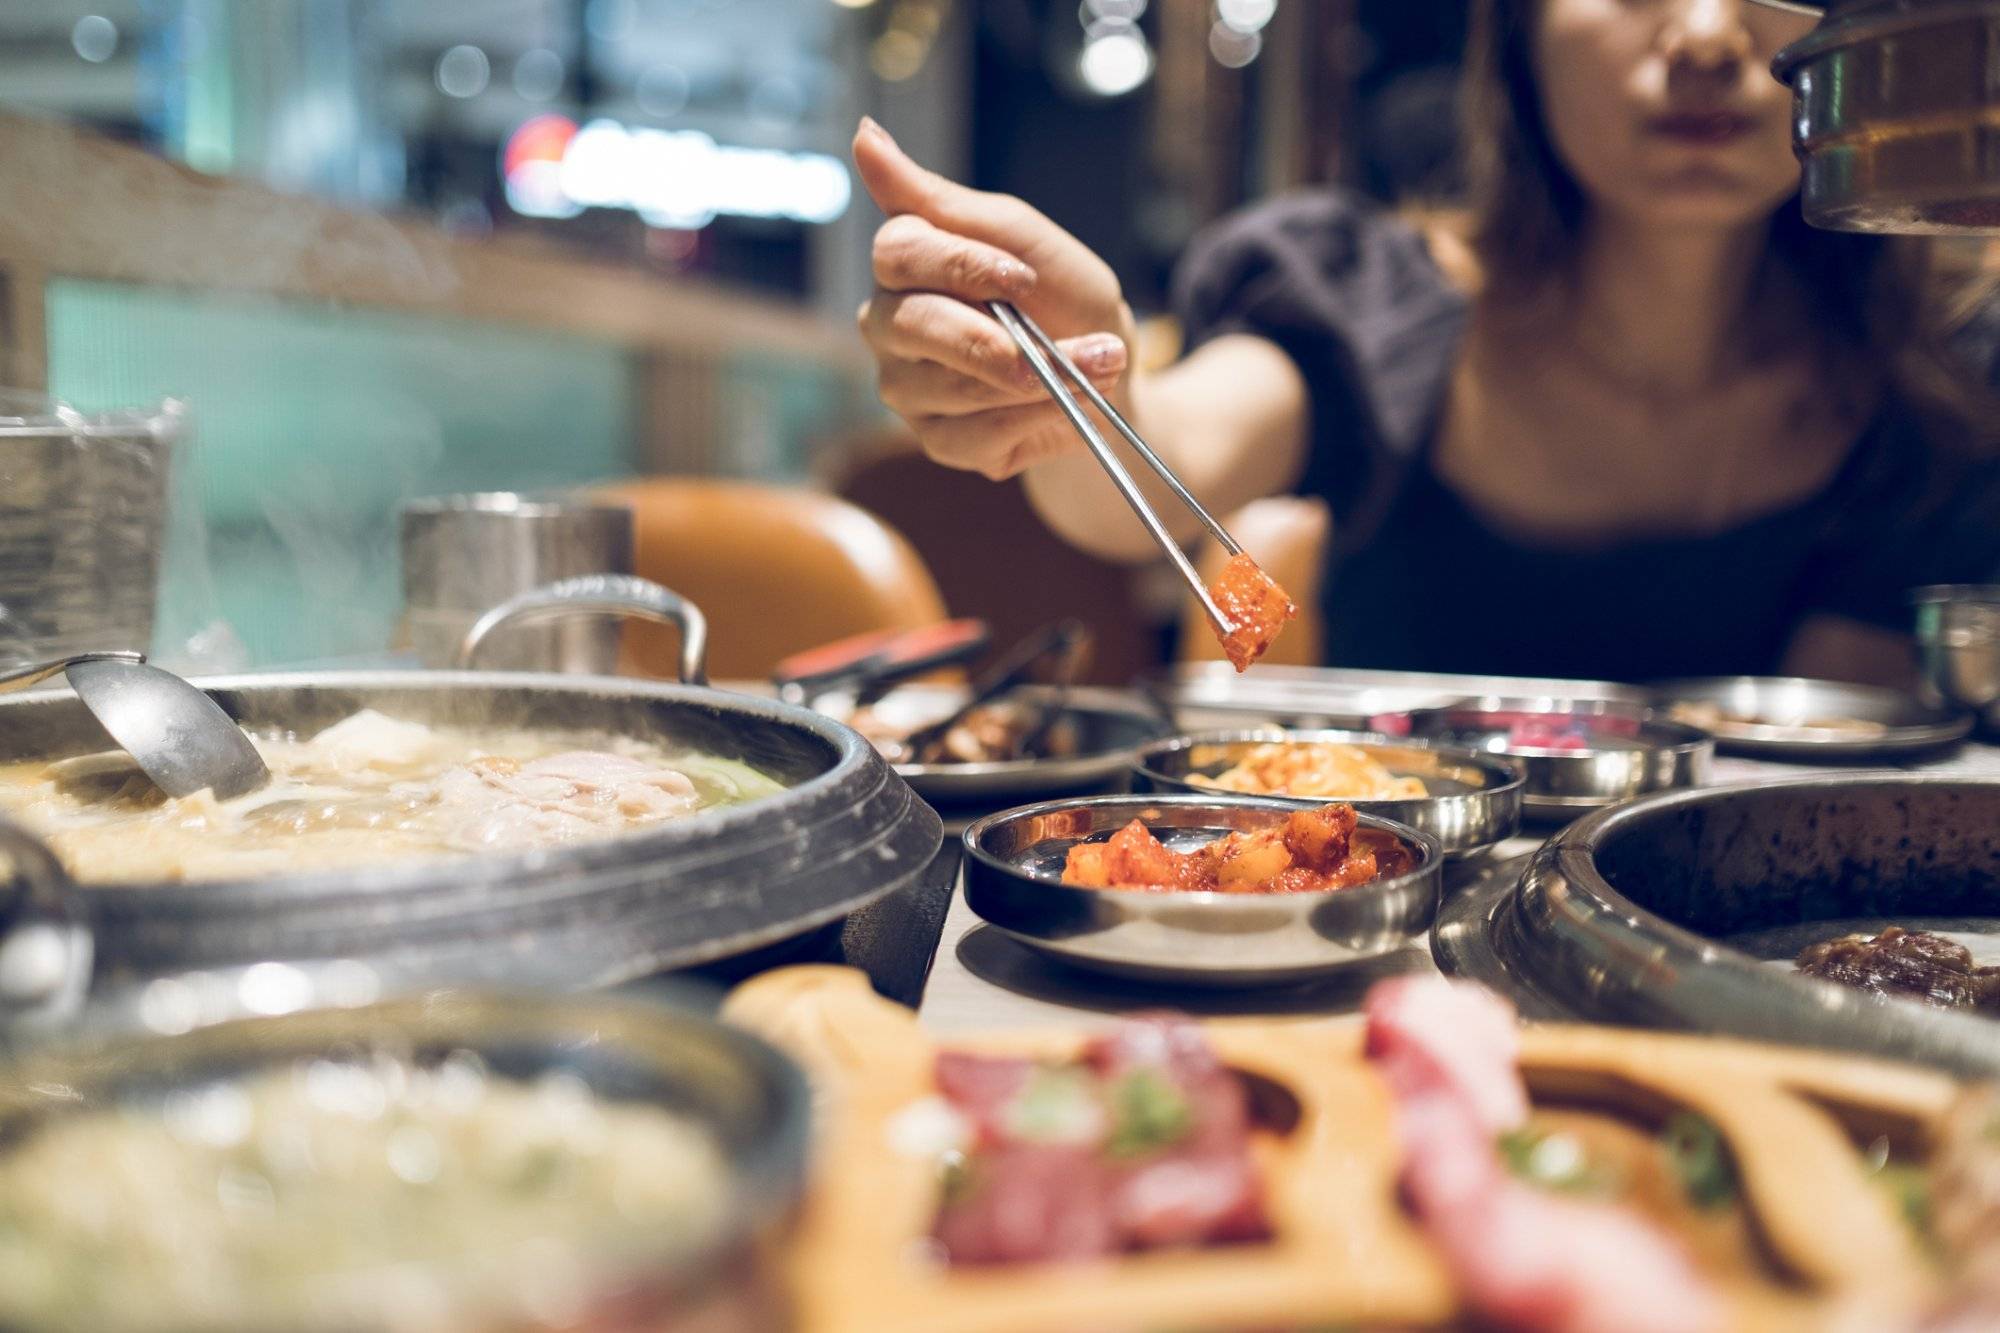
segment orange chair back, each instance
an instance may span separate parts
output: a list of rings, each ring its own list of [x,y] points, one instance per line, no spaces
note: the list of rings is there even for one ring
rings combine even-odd
[[[1299,614],[1261,660],[1275,665],[1322,666],[1323,630],[1319,609],[1326,545],[1332,527],[1329,511],[1321,500],[1296,497],[1276,497],[1255,501],[1221,521],[1250,555],[1285,589],[1299,608]],[[1178,653],[1181,660],[1220,660],[1224,655],[1200,605],[1189,594],[1184,604]],[[1228,558],[1219,545],[1206,539],[1194,562],[1205,582],[1213,579]]]
[[[706,614],[710,628],[709,671],[714,680],[764,679],[783,657],[836,639],[865,632],[919,627],[946,618],[945,607],[935,582],[909,542],[875,516],[843,500],[806,490],[710,479],[647,478],[600,488],[600,494],[633,507],[635,522],[635,573],[688,597]],[[626,669],[670,679],[676,673],[677,635],[670,629],[633,623],[624,635]]]
[[[893,435],[851,444],[844,469],[833,485],[840,494],[889,519],[909,537],[935,575],[955,613],[987,620],[996,648],[1006,648],[1056,619],[1076,616],[1092,628],[1095,641],[1085,680],[1123,686],[1161,666],[1163,632],[1174,613],[1170,599],[1160,615],[1141,602],[1133,568],[1093,559],[1062,542],[1035,515],[1018,481],[997,485],[976,474],[943,467],[927,460],[907,437]]]

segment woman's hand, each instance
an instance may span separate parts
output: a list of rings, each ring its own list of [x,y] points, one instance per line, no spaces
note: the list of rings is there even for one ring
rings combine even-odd
[[[859,310],[859,327],[878,361],[880,399],[911,426],[929,457],[941,463],[1004,480],[1043,460],[1083,448],[1008,334],[983,307],[988,300],[1009,299],[1028,312],[1121,409],[1129,413],[1126,373],[1134,324],[1114,274],[1100,258],[1032,207],[1015,197],[972,190],[917,166],[873,120],[863,119],[852,148],[862,182],[889,218],[876,234],[872,253],[876,292]]]

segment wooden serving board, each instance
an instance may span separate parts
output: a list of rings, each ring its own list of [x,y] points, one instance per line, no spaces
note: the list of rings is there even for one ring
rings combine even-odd
[[[952,1270],[938,1263],[928,1241],[938,1204],[936,1164],[895,1147],[895,1117],[931,1095],[936,1046],[910,1011],[879,998],[853,969],[812,966],[777,970],[744,983],[726,1001],[724,1016],[779,1044],[807,1067],[816,1088],[817,1129],[812,1190],[790,1253],[801,1333],[974,1333],[1453,1326],[1462,1314],[1450,1277],[1398,1203],[1391,1098],[1365,1062],[1355,1024],[1283,1019],[1215,1019],[1202,1025],[1224,1063],[1288,1089],[1301,1112],[1290,1132],[1253,1137],[1275,1238],[1267,1243],[1137,1254],[1101,1262]],[[1958,1085],[1926,1070],[1733,1041],[1596,1028],[1542,1027],[1524,1030],[1522,1069],[1539,1109],[1609,1113],[1645,1128],[1684,1108],[1710,1119],[1734,1156],[1741,1190],[1744,1264],[1713,1275],[1741,1329],[1872,1327],[1922,1301],[1935,1279],[1887,1194],[1868,1179],[1855,1141],[1882,1134],[1919,1159]],[[1060,1059],[1079,1051],[1084,1031],[1045,1029],[953,1038],[952,1049]]]

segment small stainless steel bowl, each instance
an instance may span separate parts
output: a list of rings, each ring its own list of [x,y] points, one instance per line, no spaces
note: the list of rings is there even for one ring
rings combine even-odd
[[[1253,831],[1279,824],[1297,808],[1296,802],[1256,796],[1102,796],[1037,804],[985,817],[965,830],[965,897],[975,914],[1029,946],[1077,966],[1147,981],[1242,987],[1294,983],[1423,941],[1437,908],[1443,857],[1436,838],[1377,816],[1360,815],[1361,826],[1392,833],[1414,851],[1418,866],[1406,874],[1351,888],[1315,893],[1237,894],[1090,889],[1064,885],[1060,879],[1069,848],[1141,820],[1170,847],[1185,851],[1234,832]]]
[[[1936,585],[1915,589],[1910,595],[1915,607],[1915,635],[1923,665],[1924,702],[1974,710],[1989,730],[2000,731],[2000,585]]]
[[[1133,760],[1140,790],[1224,794],[1191,779],[1197,776],[1213,776],[1239,763],[1248,751],[1259,745],[1347,744],[1363,751],[1395,775],[1421,778],[1430,794],[1424,797],[1386,799],[1265,794],[1304,809],[1336,800],[1352,803],[1357,810],[1405,825],[1436,838],[1447,858],[1477,853],[1514,834],[1519,828],[1524,779],[1517,764],[1503,757],[1391,738],[1362,731],[1262,729],[1188,733],[1141,748]]]
[[[0,1053],[0,1155],[60,1118],[107,1111],[144,1115],[265,1072],[382,1055],[422,1066],[468,1055],[494,1077],[530,1083],[551,1076],[576,1080],[601,1100],[667,1109],[710,1133],[728,1174],[716,1231],[692,1249],[606,1215],[591,1234],[560,1237],[574,1252],[550,1256],[551,1270],[572,1273],[575,1299],[559,1319],[540,1314],[548,1283],[505,1250],[402,1265],[394,1272],[327,1270],[319,1283],[268,1292],[260,1302],[244,1291],[221,1292],[215,1329],[398,1327],[414,1290],[443,1327],[534,1329],[560,1324],[674,1326],[677,1317],[723,1333],[760,1333],[782,1315],[774,1249],[802,1191],[809,1140],[810,1093],[801,1071],[772,1047],[674,1000],[432,988],[376,1000],[382,981],[364,964],[258,964],[154,979],[116,1003],[94,1006],[69,1036]],[[312,1303],[338,1288],[340,1312]],[[82,1178],[67,1188],[86,1195],[102,1187]]]
[[[1411,713],[1412,735],[1477,751],[1507,756],[1522,765],[1525,781],[1522,809],[1529,815],[1561,819],[1654,791],[1701,785],[1706,779],[1714,756],[1714,738],[1703,730],[1657,719],[1645,708],[1622,703],[1561,701],[1542,697],[1486,697]],[[1552,726],[1581,743],[1572,747],[1542,744],[1523,734],[1523,727]]]

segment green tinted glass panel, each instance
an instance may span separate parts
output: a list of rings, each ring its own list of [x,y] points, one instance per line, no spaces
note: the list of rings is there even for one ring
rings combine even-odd
[[[719,469],[743,477],[797,482],[808,478],[812,470],[811,448],[855,425],[876,420],[882,412],[866,382],[828,366],[799,362],[772,355],[738,354],[725,364],[719,396],[722,414],[719,436],[729,443],[730,455],[717,461]]]
[[[633,471],[637,372],[629,352],[613,343],[464,321],[304,303],[216,297],[118,284],[57,280],[48,286],[46,311],[50,392],[84,410],[140,405],[171,395],[189,403],[192,436],[181,491],[207,534],[205,560],[190,558],[188,513],[177,513],[156,645],[169,652],[218,611],[258,665],[371,655],[388,644],[399,600],[395,512],[411,496],[449,491],[559,487]]]

